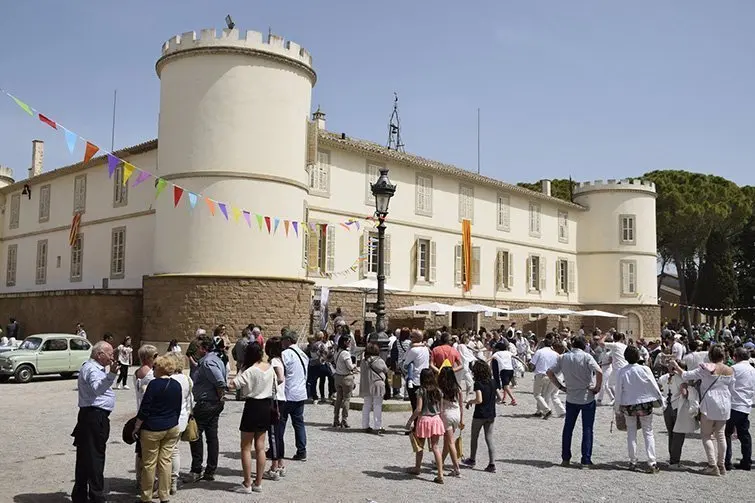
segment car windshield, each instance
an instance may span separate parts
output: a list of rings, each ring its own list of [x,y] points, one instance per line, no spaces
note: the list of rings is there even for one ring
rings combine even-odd
[[[19,348],[25,350],[35,350],[39,348],[42,342],[42,339],[37,337],[27,337],[24,341]]]

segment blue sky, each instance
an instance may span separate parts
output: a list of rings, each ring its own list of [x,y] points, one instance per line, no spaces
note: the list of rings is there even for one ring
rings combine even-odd
[[[222,28],[225,15],[231,12],[239,29],[271,30],[310,49],[319,78],[312,101],[327,113],[328,129],[384,144],[394,91],[399,93],[403,137],[408,151],[475,171],[477,163],[477,107],[482,109],[482,173],[512,182],[572,176],[576,180],[622,178],[657,169],[681,169],[718,174],[741,184],[755,184],[755,98],[755,72],[752,57],[755,52],[755,2],[748,0],[681,0],[616,2],[603,0],[393,1],[295,1],[275,2],[184,0],[180,1],[28,0],[4,2],[0,25],[5,47],[0,52],[0,85],[80,134],[108,148],[110,144],[112,93],[117,87],[119,101],[116,149],[156,137],[159,83],[153,67],[163,42],[175,34],[210,27]],[[19,179],[30,165],[31,139],[46,139],[45,170],[79,161],[84,151],[69,156],[63,136],[23,114],[9,99],[0,96],[0,164],[14,168]]]

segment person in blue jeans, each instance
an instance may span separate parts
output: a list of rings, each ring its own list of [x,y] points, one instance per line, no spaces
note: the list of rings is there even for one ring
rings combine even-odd
[[[600,367],[590,355],[586,352],[587,342],[584,336],[578,336],[572,339],[572,350],[560,356],[555,365],[546,372],[553,386],[566,393],[566,412],[564,426],[562,434],[562,466],[569,466],[572,455],[571,448],[572,438],[578,415],[582,414],[581,466],[588,468],[592,466],[593,429],[596,409],[595,395],[600,391],[602,384],[602,372]],[[563,374],[564,384],[559,379],[558,374]]]
[[[307,376],[309,364],[309,358],[297,344],[297,335],[290,331],[285,331],[281,338],[282,351],[281,356],[285,371],[284,383],[286,399],[286,404],[281,413],[281,424],[284,431],[290,416],[294,431],[296,452],[292,459],[298,461],[307,461],[307,455],[306,444],[307,440],[304,422],[304,406],[307,400]]]

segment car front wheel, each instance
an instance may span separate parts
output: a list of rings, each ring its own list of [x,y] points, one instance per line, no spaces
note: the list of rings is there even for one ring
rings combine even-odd
[[[28,383],[32,378],[34,374],[33,368],[29,365],[21,365],[15,372],[15,381],[19,383]]]

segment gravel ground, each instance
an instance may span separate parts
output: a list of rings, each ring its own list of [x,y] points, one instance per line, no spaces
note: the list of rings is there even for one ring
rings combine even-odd
[[[332,406],[307,405],[308,462],[288,462],[288,476],[278,482],[264,481],[262,494],[246,497],[228,492],[241,481],[238,448],[238,425],[243,404],[229,401],[221,418],[221,451],[217,482],[186,486],[173,498],[174,502],[303,501],[355,502],[442,501],[754,501],[751,472],[731,472],[724,478],[713,478],[694,473],[703,467],[704,455],[699,437],[686,440],[683,458],[692,469],[682,473],[663,471],[655,476],[627,471],[626,433],[609,431],[611,412],[608,407],[598,408],[593,461],[600,465],[594,471],[559,467],[562,419],[541,420],[528,417],[535,409],[531,391],[532,378],[528,374],[515,390],[520,406],[499,406],[495,429],[497,474],[482,472],[488,457],[482,437],[477,469],[464,469],[462,479],[447,478],[444,486],[431,483],[434,476],[429,463],[420,478],[409,477],[403,470],[413,464],[413,453],[401,429],[408,414],[386,412],[383,423],[390,432],[381,438],[353,430],[336,432],[328,426],[332,420]],[[2,445],[0,502],[55,503],[69,501],[75,455],[70,436],[76,417],[75,381],[49,377],[26,385],[0,384]],[[117,391],[117,406],[111,417],[111,436],[107,453],[106,477],[112,502],[134,502],[133,448],[120,441],[121,426],[135,411],[134,391]],[[667,461],[666,438],[662,418],[654,417],[658,461]],[[183,468],[187,469],[190,462],[188,444],[182,443]],[[360,426],[361,412],[352,411],[351,426]],[[293,431],[287,431],[287,453],[293,451]],[[573,446],[578,461],[580,434],[576,430]],[[464,449],[469,450],[469,427],[464,433]],[[645,453],[640,439],[639,451]]]

